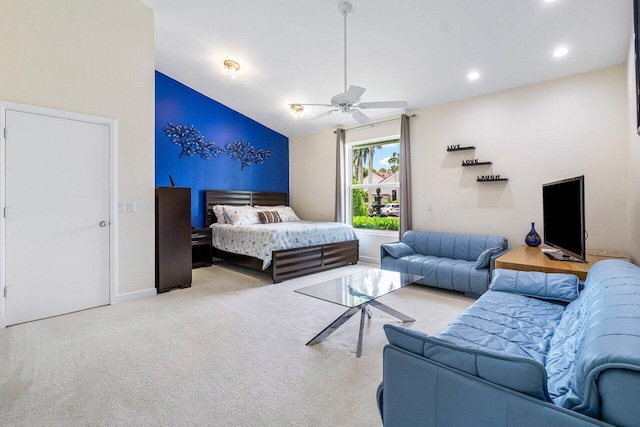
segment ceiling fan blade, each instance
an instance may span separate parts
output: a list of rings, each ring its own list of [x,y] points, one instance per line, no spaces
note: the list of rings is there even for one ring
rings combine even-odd
[[[292,105],[311,106],[316,106],[329,107],[333,107],[333,105],[331,104],[322,104],[304,103],[292,103],[287,105],[292,106]]]
[[[310,118],[310,120],[313,120],[327,116],[328,116],[340,110],[338,109],[333,109]]]
[[[362,109],[381,108],[406,108],[408,104],[406,101],[388,101],[386,102],[364,102],[357,105],[357,107]]]
[[[351,117],[357,121],[359,123],[363,125],[367,125],[371,123],[371,119],[363,113],[360,111],[355,109],[351,109],[350,112]]]
[[[345,99],[346,103],[350,104],[354,104],[357,103],[362,95],[366,90],[367,89],[360,87],[351,85],[345,94]]]

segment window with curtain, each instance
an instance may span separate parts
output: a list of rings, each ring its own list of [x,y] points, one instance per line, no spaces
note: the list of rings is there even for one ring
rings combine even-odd
[[[400,222],[399,178],[400,164],[400,146],[398,137],[391,137],[378,140],[357,142],[348,144],[345,157],[346,165],[345,170],[350,172],[350,179],[346,179],[345,204],[347,208],[347,216],[354,228],[363,229],[398,231]]]

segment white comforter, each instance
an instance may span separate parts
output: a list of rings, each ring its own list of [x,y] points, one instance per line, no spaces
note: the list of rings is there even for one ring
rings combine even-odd
[[[220,250],[253,257],[263,260],[263,270],[270,265],[272,258],[272,251],[302,247],[358,239],[351,225],[341,223],[329,222],[293,221],[268,224],[242,225],[212,224],[212,245]]]

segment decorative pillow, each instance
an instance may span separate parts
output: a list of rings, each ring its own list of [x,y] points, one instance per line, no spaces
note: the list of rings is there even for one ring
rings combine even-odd
[[[261,223],[263,224],[274,223],[282,222],[280,217],[278,213],[275,211],[258,211],[258,215]]]
[[[226,206],[223,208],[226,216],[227,223],[235,225],[247,225],[256,224],[260,223],[260,221],[257,210],[250,206]]]
[[[226,222],[224,214],[224,209],[223,205],[213,205],[212,209],[215,215],[217,223],[220,224],[225,224]]]
[[[489,287],[491,290],[498,291],[509,292],[537,298],[570,302],[576,299],[579,293],[579,278],[573,274],[529,272],[501,269],[496,269]]]
[[[490,248],[483,251],[479,256],[474,266],[475,269],[484,269],[489,268],[491,257],[504,249],[501,247],[493,247],[495,248]]]
[[[383,244],[382,246],[392,257],[396,258],[400,258],[407,255],[411,255],[415,254],[414,248],[413,250],[410,246],[403,242],[395,242],[393,243]]]
[[[291,207],[282,205],[276,206],[270,206],[256,205],[254,206],[256,209],[263,210],[276,211],[279,215],[282,222],[300,221],[300,219],[295,213]]]

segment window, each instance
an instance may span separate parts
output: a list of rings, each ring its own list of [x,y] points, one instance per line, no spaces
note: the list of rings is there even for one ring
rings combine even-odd
[[[346,156],[347,165],[346,170],[351,172],[351,178],[347,183],[347,214],[350,218],[354,228],[397,231],[399,227],[399,214],[401,202],[398,198],[400,157],[399,156],[399,137],[393,137],[380,140],[356,142],[348,145]]]

